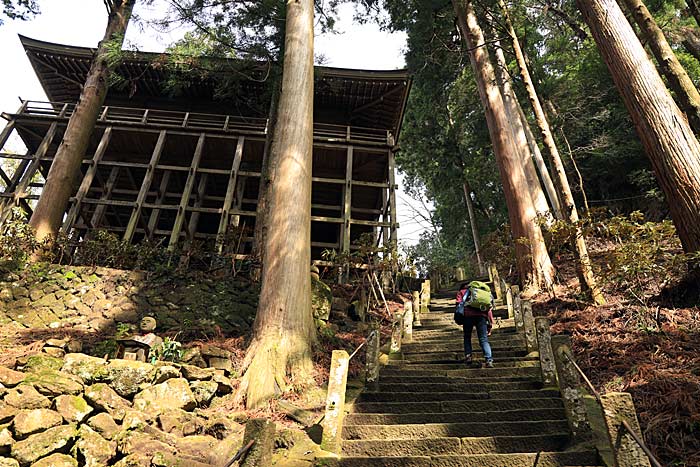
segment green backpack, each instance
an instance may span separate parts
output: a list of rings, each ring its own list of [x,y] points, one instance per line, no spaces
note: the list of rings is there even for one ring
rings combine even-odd
[[[465,306],[482,311],[486,311],[490,309],[492,305],[492,296],[490,287],[485,283],[478,281],[473,281],[468,284],[468,288],[470,292],[470,297],[464,304]]]

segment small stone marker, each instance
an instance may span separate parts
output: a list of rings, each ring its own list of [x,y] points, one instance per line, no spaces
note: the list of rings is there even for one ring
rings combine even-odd
[[[532,311],[532,305],[529,299],[521,302],[523,313],[523,318],[526,342],[526,345],[528,353],[534,352],[538,350],[536,332],[534,319]]]
[[[414,324],[413,322],[414,327],[421,327],[422,325],[420,318],[420,312],[421,314],[420,305],[420,294],[417,290],[412,293],[412,302],[413,314]]]
[[[325,416],[323,422],[323,432],[321,446],[325,451],[332,452],[338,454],[340,453],[342,437],[342,431],[347,380],[349,365],[349,354],[343,350],[334,350],[332,354],[332,359],[329,378],[328,389],[325,412]],[[258,464],[261,465],[270,465],[268,464]]]
[[[551,340],[556,367],[558,381],[568,422],[573,436],[576,441],[582,441],[590,439],[592,435],[591,427],[588,420],[586,406],[583,393],[580,386],[581,382],[580,377],[570,360],[566,356],[567,353],[571,354],[571,341],[569,336],[563,335],[554,335]]]
[[[403,332],[403,340],[408,343],[408,342],[412,342],[413,326],[413,307],[411,301],[404,301],[404,307]]]
[[[651,465],[649,460],[639,445],[622,425],[622,420],[626,421],[635,432],[640,439],[643,439],[631,395],[623,392],[613,392],[601,395],[601,401],[607,422],[608,434],[614,448],[616,462],[618,467],[650,467]]]
[[[375,390],[378,388],[379,376],[380,334],[379,322],[372,322],[366,344],[366,384],[370,389]]]
[[[395,312],[393,317],[392,328],[391,344],[390,349],[390,354],[399,353],[401,350],[402,339],[403,329],[403,322],[404,314],[401,312]]]
[[[251,419],[246,422],[243,444],[244,446],[254,439],[254,443],[250,448],[244,458],[241,467],[259,467],[272,465],[272,456],[276,430],[275,423],[267,419],[261,418],[257,419]]]
[[[557,385],[556,370],[556,366],[551,343],[550,324],[549,320],[545,317],[536,317],[535,321],[541,370],[544,387],[553,387]]]
[[[513,298],[513,308],[514,318],[516,330],[521,331],[524,327],[522,309],[522,303],[520,295],[520,288],[516,284],[511,287]]]

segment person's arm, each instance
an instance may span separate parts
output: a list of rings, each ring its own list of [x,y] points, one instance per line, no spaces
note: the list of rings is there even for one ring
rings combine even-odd
[[[492,307],[488,312],[488,318],[487,327],[488,333],[486,334],[490,336],[492,331],[494,320],[492,312]]]

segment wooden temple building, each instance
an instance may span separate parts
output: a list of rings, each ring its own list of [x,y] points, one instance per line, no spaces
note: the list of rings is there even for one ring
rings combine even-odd
[[[82,174],[64,219],[63,232],[82,239],[93,229],[105,229],[132,243],[148,239],[176,249],[196,242],[211,250],[220,249],[243,257],[251,252],[264,146],[268,129],[266,91],[269,82],[248,78],[236,86],[236,95],[218,98],[215,83],[208,79],[190,80],[175,93],[165,91],[169,72],[156,64],[160,54],[131,53],[119,65],[116,72],[128,85],[110,88],[82,165]],[[397,240],[394,152],[412,80],[405,70],[377,71],[316,67],[312,202],[312,258],[320,263],[323,250],[349,251],[361,234],[372,233],[378,244]],[[88,71],[94,50],[39,41],[21,36],[26,53],[50,102],[24,101],[15,113],[1,113],[7,124],[0,135],[0,157],[9,161],[0,172],[0,204],[3,221],[15,205],[31,214],[32,201],[37,199]],[[13,133],[19,136],[28,150],[23,155],[4,149]],[[230,239],[231,232],[248,232]]]

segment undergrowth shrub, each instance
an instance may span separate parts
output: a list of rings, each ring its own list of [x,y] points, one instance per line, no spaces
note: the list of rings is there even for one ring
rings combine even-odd
[[[8,220],[2,226],[0,230],[0,273],[5,273],[15,271],[22,268],[34,251],[40,247],[39,243],[34,239],[33,231],[26,221],[20,209],[13,209]]]

